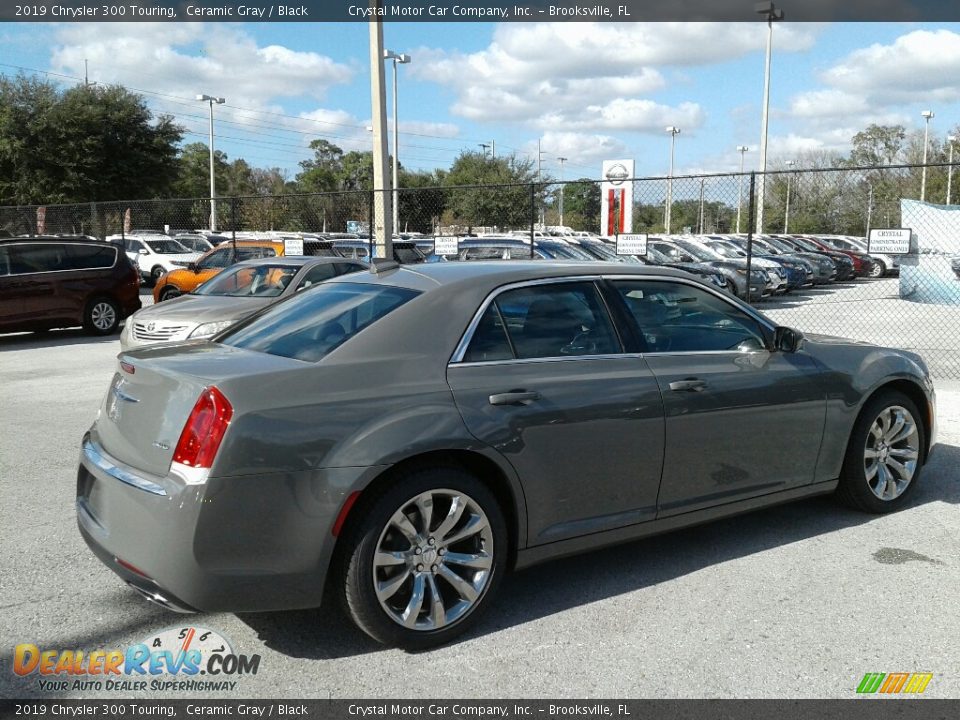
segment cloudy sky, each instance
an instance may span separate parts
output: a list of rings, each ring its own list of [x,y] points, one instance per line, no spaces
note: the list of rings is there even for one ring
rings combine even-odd
[[[535,158],[539,137],[545,173],[559,176],[558,157],[566,157],[564,177],[598,177],[603,158],[635,158],[638,175],[665,175],[669,150],[668,124],[682,128],[676,147],[677,172],[737,170],[737,145],[748,145],[747,169],[758,159],[766,25],[715,23],[484,24],[388,23],[384,30],[386,47],[413,55],[413,62],[400,68],[400,162],[414,168],[448,167],[458,153],[495,140],[498,154],[517,152]],[[172,114],[187,129],[186,142],[207,140],[206,106],[192,99],[198,92],[226,97],[227,104],[217,108],[218,148],[258,166],[279,166],[294,174],[310,140],[321,137],[348,149],[369,149],[370,99],[367,24],[341,24],[119,24],[9,24],[0,31],[0,73],[13,75],[19,66],[66,84],[82,81],[86,58],[91,81],[122,84],[142,92],[156,111]],[[871,122],[902,123],[911,129],[922,128],[921,110],[935,110],[930,134],[942,137],[960,121],[960,26],[880,23],[782,24],[775,26],[770,143],[773,164],[808,150],[846,150],[851,136]]]

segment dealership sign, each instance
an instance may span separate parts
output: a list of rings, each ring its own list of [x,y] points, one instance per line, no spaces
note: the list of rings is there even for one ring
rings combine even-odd
[[[647,252],[648,234],[620,234],[616,236],[616,251],[618,255],[623,255],[646,256]]]
[[[284,255],[289,256],[302,256],[304,253],[304,243],[302,238],[291,237],[287,237],[283,239],[284,245]]]
[[[869,235],[867,253],[873,253],[891,255],[909,254],[912,230],[907,228],[899,228],[897,229],[871,229]]]
[[[611,237],[632,229],[633,184],[630,178],[634,178],[634,160],[610,160],[603,162],[602,167],[603,180],[601,186],[602,199],[600,235]]]

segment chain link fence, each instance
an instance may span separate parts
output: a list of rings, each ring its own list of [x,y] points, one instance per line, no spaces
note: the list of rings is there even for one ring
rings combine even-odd
[[[750,299],[775,321],[812,333],[837,335],[918,351],[939,377],[960,378],[960,210],[951,210],[952,167],[948,165],[904,166],[860,168],[782,169],[759,173],[637,178],[610,184],[594,180],[449,187],[401,188],[388,194],[366,190],[314,194],[218,198],[212,205],[209,198],[104,202],[67,205],[0,207],[0,234],[86,234],[101,238],[149,231],[173,234],[202,228],[239,236],[247,232],[353,234],[373,244],[370,234],[382,236],[381,218],[394,218],[395,235],[423,240],[438,236],[505,235],[536,242],[577,232],[608,236],[621,232],[646,233],[663,263],[743,264],[767,270],[783,265],[847,268],[815,284],[803,283]],[[900,257],[874,253],[872,265],[858,267],[871,229],[902,227],[914,231],[909,253]]]

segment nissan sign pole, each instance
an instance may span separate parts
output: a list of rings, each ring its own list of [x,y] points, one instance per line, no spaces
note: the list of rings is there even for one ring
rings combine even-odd
[[[611,160],[602,162],[603,181],[601,185],[601,224],[600,235],[613,238],[623,232],[629,232],[632,228],[633,184],[631,179],[634,175],[634,160]]]

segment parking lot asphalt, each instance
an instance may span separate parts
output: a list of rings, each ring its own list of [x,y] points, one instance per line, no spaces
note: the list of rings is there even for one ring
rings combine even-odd
[[[79,439],[92,422],[114,369],[118,339],[93,339],[73,330],[0,338],[0,378],[3,382],[4,420],[0,441],[0,547],[0,697],[171,697],[169,692],[40,691],[35,675],[21,680],[11,672],[14,645],[31,642],[45,649],[122,649],[167,628],[197,626],[218,630],[240,653],[262,655],[258,674],[235,678],[236,690],[202,696],[318,698],[615,697],[852,697],[865,672],[933,672],[925,696],[960,697],[960,617],[955,608],[960,579],[960,381],[938,381],[940,443],[907,509],[889,516],[868,516],[845,509],[829,498],[808,500],[536,567],[508,578],[490,612],[464,640],[420,655],[382,648],[352,628],[337,608],[268,614],[178,616],[142,601],[92,556],[77,532],[73,508]],[[796,312],[789,298],[760,306],[778,319],[806,330]],[[841,332],[848,314],[833,320]],[[882,326],[880,314],[869,325]]]

